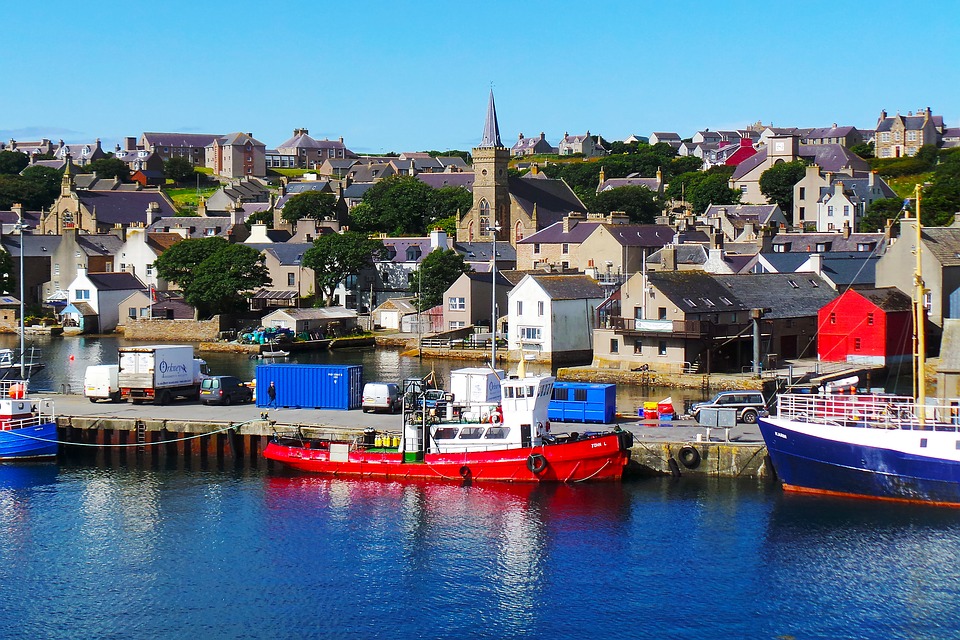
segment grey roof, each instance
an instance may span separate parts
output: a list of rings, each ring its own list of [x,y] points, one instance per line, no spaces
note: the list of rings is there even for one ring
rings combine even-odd
[[[709,218],[713,218],[725,215],[732,218],[755,219],[762,224],[766,224],[778,209],[778,205],[774,204],[766,205],[752,205],[748,204],[726,205],[716,205],[710,204],[702,216]]]
[[[834,143],[829,144],[809,145],[798,145],[798,157],[819,166],[823,172],[830,172],[837,173],[844,170],[853,171],[867,171],[871,169],[868,163],[854,154],[842,145]],[[731,178],[733,180],[739,179],[766,161],[768,148],[764,145],[757,153],[738,164]]]
[[[807,139],[840,138],[845,137],[857,129],[852,126],[844,126],[836,127],[813,128],[805,137]]]
[[[268,252],[275,256],[280,264],[293,266],[301,264],[303,254],[315,245],[310,243],[274,242],[276,243],[262,243],[248,244],[246,245],[262,252]]]
[[[624,178],[610,178],[605,180],[598,188],[598,192],[607,191],[612,189],[630,186],[635,186],[644,187],[654,192],[658,192],[662,184],[660,180],[655,177],[652,178],[642,177],[635,174]]]
[[[782,245],[785,252],[817,253],[832,252],[852,252],[856,253],[861,245],[871,246],[879,255],[886,244],[886,236],[882,233],[851,233],[848,238],[838,232],[812,232],[808,233],[783,233],[775,235],[772,239],[772,245]],[[824,249],[818,250],[817,245],[825,245]]]
[[[685,313],[699,313],[710,314],[726,311],[743,311],[755,308],[766,309],[764,317],[773,319],[807,317],[815,317],[822,306],[836,297],[836,292],[821,278],[814,274],[766,274],[718,275],[695,271],[652,272],[647,276],[650,282]]]
[[[535,280],[553,300],[570,300],[598,298],[602,299],[606,297],[603,288],[593,279],[585,275],[530,275]]]
[[[343,194],[343,198],[350,198],[354,199],[358,198],[362,198],[366,191],[370,189],[375,184],[371,182],[362,182],[360,183],[353,183],[344,189]]]
[[[220,230],[214,235],[226,236],[234,224],[231,216],[221,216],[191,217],[179,216],[177,217],[164,217],[157,220],[148,227],[148,232],[166,232],[172,229],[186,229],[188,233],[187,237],[192,238],[209,237],[205,230],[212,228]]]
[[[76,240],[77,246],[88,255],[107,255],[112,256],[117,254],[120,250],[123,244],[123,240],[118,236],[113,234],[103,234],[85,235],[77,235]]]
[[[904,130],[918,130],[922,129],[925,119],[924,114],[916,115],[911,115],[903,116],[898,113],[894,116],[889,116],[878,122],[876,132],[890,131],[894,123],[897,119],[902,120],[904,125]],[[932,120],[935,125],[937,116],[933,116]]]
[[[854,291],[885,311],[912,311],[912,298],[895,287],[884,287],[879,288],[858,289]]]
[[[675,236],[675,231],[670,225],[646,224],[613,224],[603,223],[602,225],[622,246],[633,247],[661,247],[671,242]]]
[[[113,273],[88,273],[87,277],[99,291],[116,290],[141,290],[146,287],[135,275],[125,272],[115,272]]]
[[[921,231],[924,241],[924,247],[944,266],[960,266],[960,227],[923,227]]]
[[[157,147],[189,147],[202,148],[207,146],[215,139],[221,136],[218,134],[204,134],[170,133],[146,132],[142,134],[143,138],[150,146]]]
[[[453,247],[455,251],[463,255],[466,262],[490,261],[493,242],[455,242]],[[509,242],[497,242],[497,249],[498,262],[503,261],[505,262],[516,261],[516,250]]]
[[[236,132],[224,135],[217,138],[221,146],[241,146],[249,143],[255,147],[261,147],[265,148],[265,144],[257,140],[248,134],[241,132]],[[212,146],[213,140],[205,146]]]
[[[462,187],[472,192],[475,176],[474,172],[443,172],[441,173],[418,173],[415,178],[436,189],[447,187]]]
[[[482,139],[477,148],[502,147],[499,131],[493,92],[491,87],[489,98],[485,124]]]
[[[297,194],[310,191],[332,191],[332,187],[329,180],[320,180],[316,181],[297,181],[288,183],[285,188],[287,194]]]
[[[708,255],[707,249],[702,244],[688,244],[684,244],[674,245],[677,264],[698,265],[702,265],[706,262]],[[663,247],[649,255],[647,259],[647,263],[662,264]]]
[[[560,220],[571,212],[579,212],[586,213],[586,208],[569,186],[564,181],[546,178],[536,178],[524,176],[519,178],[513,177],[508,178],[508,188],[511,195],[528,215],[533,215],[534,204],[536,204],[538,225],[542,228]]]
[[[571,221],[567,232],[563,228],[563,222],[557,222],[537,232],[518,241],[518,244],[555,243],[581,243],[588,237],[600,226],[600,222]]]
[[[25,250],[24,252],[27,257],[42,257],[52,255],[58,247],[62,239],[61,235],[26,234],[22,235],[4,235],[2,238],[2,245],[12,257],[17,258],[20,254],[21,240]]]
[[[491,272],[480,272],[472,271],[464,274],[472,281],[480,282],[489,284],[491,280]],[[498,270],[496,280],[496,285],[511,288],[515,285],[504,276],[502,272]]]
[[[174,216],[176,212],[170,203],[159,191],[84,191],[76,191],[77,196],[82,204],[90,211],[94,211],[99,225],[113,225],[118,224],[125,226],[138,222],[152,223],[154,220],[147,220],[147,213],[150,203],[156,203],[158,207],[154,215],[154,219],[158,217]]]
[[[279,309],[269,314],[284,314],[299,320],[329,320],[351,318],[357,318],[357,311],[343,307],[323,307],[321,308],[297,308]]]

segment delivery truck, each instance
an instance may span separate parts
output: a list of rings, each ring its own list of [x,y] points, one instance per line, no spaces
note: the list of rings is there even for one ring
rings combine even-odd
[[[205,361],[194,357],[193,347],[189,345],[148,345],[121,347],[118,353],[118,381],[122,399],[128,399],[135,404],[148,401],[161,405],[166,404],[179,397],[198,400],[202,382],[207,373]]]

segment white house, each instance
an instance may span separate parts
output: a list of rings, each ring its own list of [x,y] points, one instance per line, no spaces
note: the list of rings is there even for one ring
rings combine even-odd
[[[86,269],[80,268],[76,277],[67,288],[68,303],[62,314],[64,323],[78,327],[83,332],[111,332],[118,326],[121,303],[133,293],[146,288],[142,282],[132,274],[119,272],[87,274]]]
[[[592,356],[592,332],[595,310],[605,297],[602,289],[594,279],[584,275],[569,275],[527,274],[508,295],[508,346],[510,359],[525,358],[544,362],[589,360]]]

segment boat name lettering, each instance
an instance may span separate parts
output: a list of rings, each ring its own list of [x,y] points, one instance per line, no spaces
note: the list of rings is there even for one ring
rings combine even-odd
[[[591,444],[591,448],[596,448],[603,447],[605,443],[601,442],[596,442]]]
[[[784,438],[782,439],[787,439],[787,435],[781,432],[775,431],[774,434],[777,437]]]

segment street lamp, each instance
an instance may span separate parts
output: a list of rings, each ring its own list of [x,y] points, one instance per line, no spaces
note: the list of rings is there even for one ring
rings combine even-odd
[[[494,371],[496,370],[496,327],[497,323],[496,304],[496,287],[495,283],[496,275],[496,233],[501,230],[500,226],[494,225],[489,228],[492,239],[492,255],[491,278],[492,302],[491,331],[492,348],[491,349],[491,366]]]

